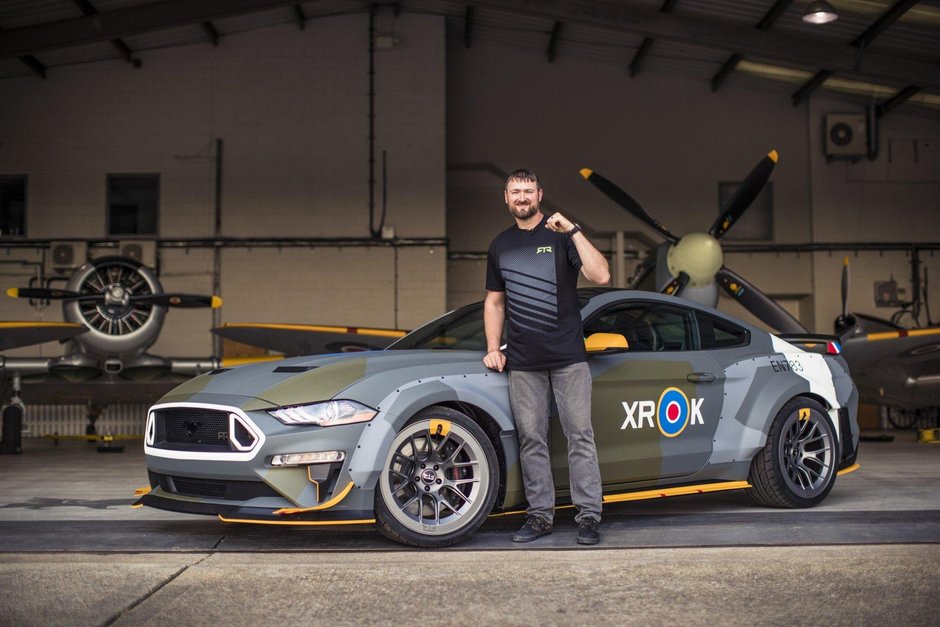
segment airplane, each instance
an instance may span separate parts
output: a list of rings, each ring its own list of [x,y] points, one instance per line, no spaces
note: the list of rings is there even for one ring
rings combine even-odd
[[[834,324],[836,334],[840,339],[843,353],[860,393],[861,402],[890,407],[887,418],[898,428],[912,428],[921,416],[918,410],[932,409],[940,413],[940,370],[940,325],[933,324],[928,315],[927,326],[920,327],[917,315],[911,315],[917,327],[906,328],[898,324],[899,314],[919,309],[921,294],[914,294],[914,301],[889,320],[866,314],[848,311],[849,273],[849,260],[846,256],[843,261],[841,287],[842,309]],[[925,276],[923,301],[926,301],[927,283]]]
[[[832,337],[812,334],[783,308],[739,275],[724,266],[720,240],[741,217],[767,182],[778,160],[777,151],[771,151],[753,169],[722,209],[719,216],[706,233],[692,232],[680,238],[645,212],[638,202],[609,180],[587,168],[581,170],[581,175],[611,199],[667,240],[637,268],[631,283],[634,289],[647,289],[675,295],[714,307],[718,302],[718,286],[765,323],[779,331],[784,338],[812,350],[824,350]],[[848,267],[846,258],[842,282],[842,313],[835,322],[834,336],[856,382],[862,402],[889,407],[888,417],[898,428],[911,427],[918,419],[909,412],[940,407],[940,327],[930,324],[924,328],[907,329],[892,321],[847,311]]]
[[[219,358],[168,358],[146,352],[157,339],[169,308],[218,307],[223,303],[219,297],[165,292],[153,271],[139,262],[125,257],[102,257],[86,262],[71,275],[64,290],[45,287],[9,288],[8,296],[36,301],[62,301],[65,322],[0,322],[0,351],[58,340],[65,345],[64,354],[54,357],[15,357],[0,355],[0,379],[17,383],[13,393],[27,403],[86,404],[90,407],[155,399],[193,375],[221,367]]]

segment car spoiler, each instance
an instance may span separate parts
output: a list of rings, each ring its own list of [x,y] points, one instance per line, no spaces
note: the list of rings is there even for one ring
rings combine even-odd
[[[841,353],[841,344],[840,340],[837,336],[825,334],[797,333],[781,333],[776,336],[792,344],[798,345],[806,350],[823,354],[837,355]]]

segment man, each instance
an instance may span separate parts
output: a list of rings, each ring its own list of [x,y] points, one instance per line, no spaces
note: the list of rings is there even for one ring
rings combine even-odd
[[[514,542],[528,542],[552,532],[555,498],[549,450],[550,391],[554,392],[562,427],[567,439],[572,502],[577,507],[578,544],[598,544],[601,512],[601,483],[591,419],[591,384],[576,289],[579,269],[589,281],[603,285],[610,280],[607,261],[575,224],[558,212],[547,218],[540,210],[543,191],[535,174],[527,170],[515,170],[508,178],[503,197],[516,224],[497,236],[489,247],[484,314],[487,351],[483,364],[498,371],[509,370],[510,398],[519,439],[524,487],[528,504],[526,524],[512,537]],[[506,353],[500,350],[502,328],[508,315]]]

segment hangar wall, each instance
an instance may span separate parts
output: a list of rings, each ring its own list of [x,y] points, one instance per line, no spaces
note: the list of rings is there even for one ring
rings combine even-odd
[[[882,118],[880,155],[873,161],[827,163],[823,149],[823,118],[828,112],[863,112],[857,103],[815,96],[807,106],[791,106],[792,85],[777,89],[731,81],[713,94],[706,79],[649,72],[630,79],[625,65],[559,53],[549,64],[544,51],[487,40],[475,40],[470,48],[451,38],[448,48],[448,228],[452,251],[484,252],[494,234],[511,224],[500,194],[503,182],[494,172],[528,166],[541,176],[547,198],[601,235],[594,238],[601,248],[612,248],[604,232],[637,231],[657,243],[659,237],[588,185],[577,172],[587,166],[623,186],[652,215],[678,234],[707,229],[719,211],[718,182],[741,180],[768,150],[776,149],[781,157],[773,175],[773,240],[758,243],[795,244],[827,242],[940,242],[940,120],[936,114],[909,114],[904,107]],[[842,253],[727,253],[725,263],[774,297],[812,329],[829,333],[840,306],[839,286]],[[893,311],[873,307],[873,277],[894,278],[910,292],[910,265],[904,252],[884,254],[860,253],[849,307],[884,317]],[[469,255],[448,264],[448,304],[454,307],[482,296],[485,262]],[[729,298],[722,298],[719,307],[756,323],[752,317]],[[940,254],[924,256],[924,265],[940,282]],[[940,318],[940,289],[933,289],[930,298],[934,319]]]
[[[368,15],[364,13],[308,21],[303,31],[290,24],[224,36],[216,49],[207,43],[145,52],[143,68],[136,70],[119,60],[56,68],[46,80],[29,77],[4,80],[0,111],[0,173],[28,175],[27,236],[32,239],[105,238],[106,173],[160,173],[159,234],[161,238],[213,237],[215,213],[215,141],[222,138],[222,237],[369,238],[369,94]],[[268,321],[410,327],[445,311],[445,251],[439,247],[345,247],[326,245],[313,248],[226,248],[222,255],[222,321]],[[443,238],[445,234],[445,80],[444,19],[439,16],[399,14],[388,8],[378,10],[375,33],[395,38],[395,46],[375,50],[375,198],[377,213],[382,207],[381,153],[387,150],[387,220],[399,238]],[[204,310],[172,310],[153,353],[202,357],[211,353],[211,314]],[[167,291],[210,293],[212,286],[213,254],[205,248],[161,249],[161,279]],[[58,305],[39,313],[21,301],[0,300],[2,319],[62,319]],[[0,267],[6,285],[25,285],[33,270],[8,263]],[[0,247],[7,262],[35,253]],[[62,347],[52,344],[40,348],[44,355],[60,355]],[[38,354],[35,346],[7,354]]]

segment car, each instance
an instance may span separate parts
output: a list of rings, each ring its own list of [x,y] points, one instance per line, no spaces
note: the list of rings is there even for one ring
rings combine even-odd
[[[381,533],[397,542],[420,547],[441,547],[466,539],[493,513],[519,510],[524,503],[518,445],[509,400],[507,374],[487,369],[482,362],[485,345],[482,302],[457,309],[420,327],[382,351],[320,355],[215,370],[189,380],[168,393],[149,410],[144,443],[150,488],[136,504],[168,510],[218,516],[222,521],[308,525],[375,524]],[[788,508],[811,507],[826,498],[840,470],[854,467],[858,448],[857,391],[835,343],[820,342],[830,350],[808,350],[716,310],[679,298],[647,292],[597,288],[578,290],[593,382],[592,411],[605,503],[655,496],[746,488],[761,505]],[[555,414],[551,433],[556,489],[560,503],[569,500],[566,444]]]

